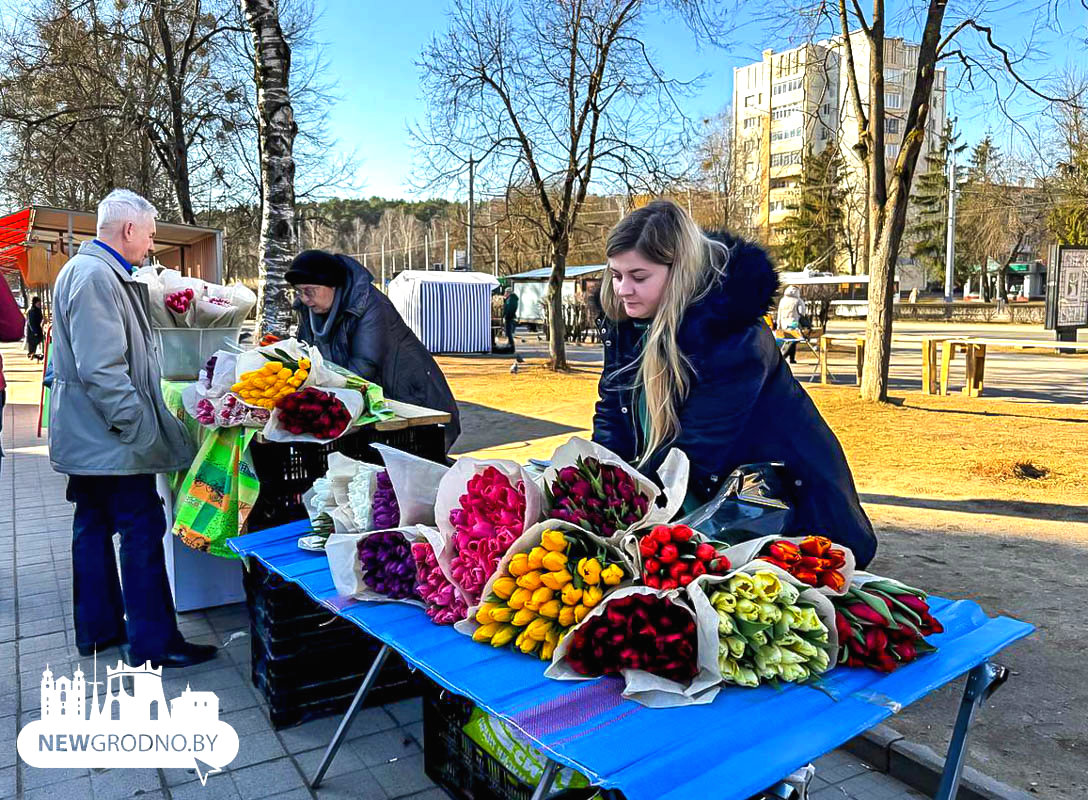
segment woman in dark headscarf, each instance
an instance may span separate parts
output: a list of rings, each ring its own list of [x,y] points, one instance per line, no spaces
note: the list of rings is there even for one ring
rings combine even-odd
[[[294,286],[298,298],[294,306],[299,318],[298,338],[317,347],[324,357],[381,386],[387,397],[450,413],[451,421],[446,425],[445,442],[447,453],[460,433],[459,413],[456,402],[443,374],[432,356],[403,320],[387,297],[373,286],[373,276],[351,257],[319,250],[307,250],[297,255],[284,278]]]

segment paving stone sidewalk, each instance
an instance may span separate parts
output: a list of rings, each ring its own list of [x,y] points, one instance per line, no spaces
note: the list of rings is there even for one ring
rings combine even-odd
[[[40,717],[40,676],[47,663],[56,676],[71,675],[78,663],[89,677],[94,665],[77,654],[71,626],[71,507],[64,499],[65,479],[50,470],[44,441],[35,438],[36,407],[10,404],[4,411],[3,446],[7,454],[0,467],[0,663],[4,668],[0,674],[0,798],[16,797],[31,800],[116,800],[138,797],[142,800],[245,800],[305,798],[375,800],[439,800],[448,796],[425,776],[422,763],[422,709],[418,698],[362,711],[321,787],[316,793],[307,784],[338,721],[326,718],[276,732],[268,721],[263,699],[249,681],[249,636],[235,637],[214,661],[190,669],[166,672],[163,682],[166,697],[174,697],[187,686],[218,693],[221,718],[235,727],[241,742],[239,755],[226,772],[210,776],[203,787],[191,769],[39,769],[26,766],[17,759],[15,743],[18,728]],[[923,796],[847,754],[837,750],[820,759],[811,800],[901,800]],[[221,644],[249,626],[244,605],[179,615],[180,629],[191,641]],[[120,657],[116,648],[100,653],[99,669]]]

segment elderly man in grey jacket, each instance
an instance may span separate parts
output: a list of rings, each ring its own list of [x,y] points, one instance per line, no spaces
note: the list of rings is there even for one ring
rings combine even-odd
[[[195,453],[183,425],[167,411],[161,393],[159,360],[151,334],[148,288],[130,275],[146,258],[154,243],[156,210],[148,201],[128,190],[114,190],[98,204],[97,239],[84,243],[62,269],[55,285],[52,359],[54,368],[49,429],[50,460],[54,469],[69,476],[67,498],[75,504],[72,544],[76,643],[81,655],[120,644],[130,665],[148,661],[167,667],[184,667],[214,658],[216,647],[187,643],[179,633],[165,567],[162,540],[167,528],[163,505],[156,491],[155,474],[189,468]],[[121,578],[119,582],[112,540],[114,532],[120,534]]]

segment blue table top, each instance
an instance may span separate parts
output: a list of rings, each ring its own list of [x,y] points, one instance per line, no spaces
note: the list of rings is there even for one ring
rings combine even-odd
[[[324,555],[301,551],[295,542],[310,526],[299,522],[229,540],[232,548],[242,555],[253,557],[287,580],[298,583],[317,602],[385,642],[434,681],[506,720],[554,760],[583,772],[597,786],[620,789],[630,800],[674,800],[703,797],[742,800],[772,785],[796,769],[888,718],[895,712],[958,677],[1034,630],[1029,624],[1006,617],[990,618],[974,601],[929,597],[932,611],[946,631],[929,639],[939,650],[886,675],[867,669],[839,667],[824,675],[820,686],[793,685],[752,689],[726,687],[711,704],[654,710],[621,698],[622,680],[607,677],[583,682],[553,681],[542,676],[547,664],[507,649],[498,650],[477,643],[448,627],[434,625],[419,607],[395,602],[363,602],[337,595]]]

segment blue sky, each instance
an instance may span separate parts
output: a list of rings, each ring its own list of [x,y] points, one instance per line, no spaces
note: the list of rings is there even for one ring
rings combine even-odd
[[[355,152],[360,160],[360,196],[411,197],[406,181],[412,170],[412,153],[407,133],[408,123],[422,118],[424,110],[416,61],[425,42],[445,28],[447,0],[403,0],[399,3],[374,0],[326,0],[315,38],[324,43],[323,54],[338,85],[339,102],[330,110],[329,124],[340,149]],[[691,35],[678,19],[652,18],[645,35],[657,55],[657,61],[671,78],[691,78],[705,72],[702,87],[687,102],[687,112],[696,119],[714,114],[727,104],[731,96],[733,67],[758,59],[763,48],[787,49],[791,44],[767,23],[737,16],[740,25],[727,48],[694,48]],[[1088,68],[1088,57],[1083,54],[1084,16],[1081,10],[1079,32],[1070,24],[1061,36],[1048,32],[1036,35],[1031,61],[1023,66],[1033,76],[1049,75],[1069,62]],[[1011,143],[1009,126],[994,110],[992,87],[975,92],[959,91],[951,94],[950,113],[959,115],[965,141],[974,142],[990,127],[1007,146]],[[1022,6],[1010,3],[1006,8],[989,16],[1001,41],[1021,46],[1027,33]],[[889,34],[914,39],[911,20],[889,26]],[[1020,111],[1028,111],[1026,94]],[[891,2],[888,7],[903,7],[907,4]],[[747,3],[747,9],[763,4]]]

